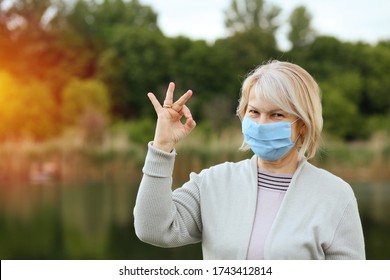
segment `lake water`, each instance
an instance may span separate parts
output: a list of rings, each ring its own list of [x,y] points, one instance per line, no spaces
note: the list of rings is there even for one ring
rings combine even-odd
[[[104,180],[91,180],[76,184],[68,183],[8,184],[0,183],[0,259],[201,259],[201,250],[199,244],[172,249],[162,249],[140,242],[134,234],[132,214],[139,178],[134,178],[133,182],[123,182]],[[367,259],[390,259],[390,219],[388,215],[390,211],[390,183],[380,183],[372,184],[359,182],[351,184],[355,191],[358,201],[365,235]]]

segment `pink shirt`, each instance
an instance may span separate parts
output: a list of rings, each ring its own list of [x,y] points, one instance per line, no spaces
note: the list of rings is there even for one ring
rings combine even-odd
[[[279,209],[284,197],[292,178],[290,174],[285,175],[279,174],[275,174],[260,170],[258,172],[258,183],[257,206],[249,247],[247,255],[247,259],[264,259],[264,245],[270,229]]]

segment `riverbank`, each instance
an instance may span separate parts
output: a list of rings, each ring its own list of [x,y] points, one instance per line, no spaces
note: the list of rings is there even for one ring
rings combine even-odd
[[[107,136],[104,144],[91,146],[83,142],[79,134],[74,132],[63,137],[40,143],[30,141],[8,142],[0,144],[0,182],[19,181],[41,182],[52,181],[79,182],[87,179],[102,180],[109,178],[113,180],[121,180],[125,177],[137,177],[141,175],[141,171],[148,143],[132,143],[126,133],[117,133]],[[370,140],[357,142],[341,142],[325,136],[316,157],[311,160],[316,166],[326,169],[348,181],[360,181],[385,182],[390,180],[390,142],[386,134],[378,134]],[[187,140],[177,146],[177,161],[181,163],[176,165],[174,176],[174,180],[179,183],[185,181],[191,171],[198,172],[202,169],[226,161],[238,161],[251,156],[251,152],[242,152],[238,150],[242,140],[240,133],[237,129],[231,128],[216,134],[207,134],[195,131]]]

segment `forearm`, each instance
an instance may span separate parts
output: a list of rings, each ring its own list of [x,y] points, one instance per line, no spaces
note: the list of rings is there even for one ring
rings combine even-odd
[[[145,242],[164,247],[173,247],[195,242],[197,241],[192,238],[188,231],[188,214],[181,209],[181,204],[174,201],[171,188],[172,184],[172,175],[175,156],[175,152],[169,153],[156,149],[149,144],[149,148],[145,163],[143,170],[144,174],[139,189],[134,210],[134,224],[137,236]]]
[[[344,215],[337,228],[332,244],[326,251],[326,258],[330,260],[358,260],[365,259],[365,250],[363,232],[356,201],[354,198],[349,204],[345,210]]]

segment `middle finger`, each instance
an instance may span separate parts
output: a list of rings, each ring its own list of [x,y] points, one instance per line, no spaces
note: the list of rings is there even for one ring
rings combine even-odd
[[[172,82],[170,82],[168,87],[165,99],[163,104],[165,105],[172,106],[173,102],[173,93],[175,88],[175,84]]]

